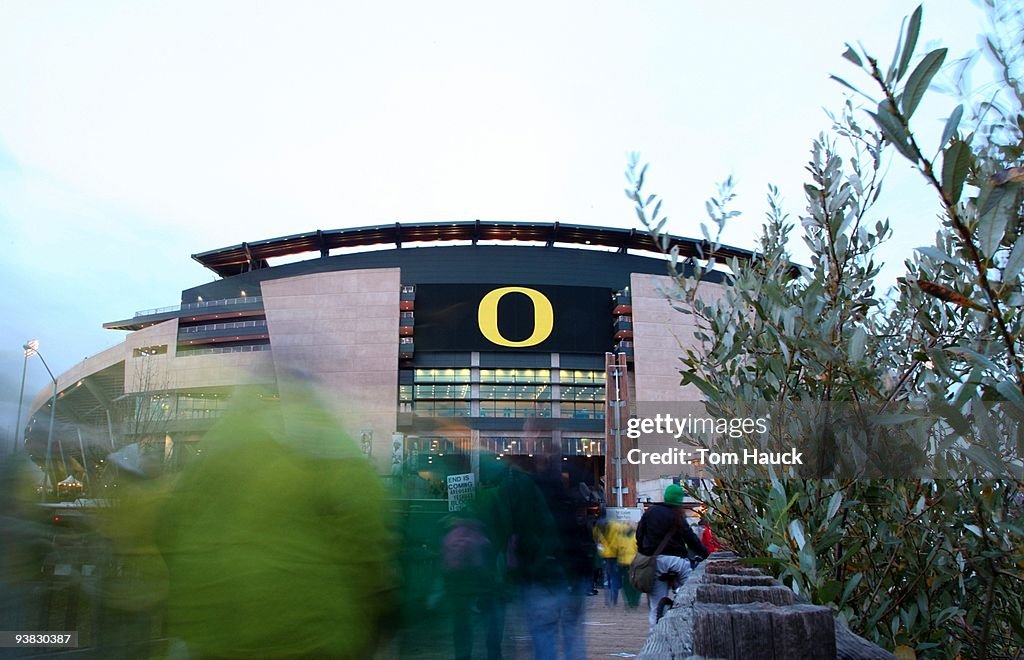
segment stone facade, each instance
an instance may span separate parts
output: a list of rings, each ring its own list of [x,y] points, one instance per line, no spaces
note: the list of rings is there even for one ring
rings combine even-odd
[[[631,289],[634,336],[634,362],[635,402],[641,415],[646,410],[673,411],[679,416],[698,410],[701,397],[699,390],[691,385],[683,387],[681,383],[679,359],[687,349],[697,347],[694,335],[697,329],[694,316],[685,314],[673,308],[668,296],[672,283],[670,277],[645,274],[632,274]],[[678,476],[682,470],[672,465],[640,465],[638,478],[643,481]],[[646,436],[642,450],[646,452],[660,452],[681,446],[673,440]],[[703,282],[700,295],[707,299],[721,295],[722,285]]]
[[[399,269],[375,269],[321,273],[271,281],[263,283],[263,298],[271,340],[273,362],[279,384],[285,384],[289,375],[307,375],[322,387],[322,392],[351,436],[358,440],[365,431],[373,434],[373,460],[382,473],[390,456],[390,439],[395,427],[398,384],[398,345],[400,274]],[[289,395],[285,387],[281,393],[283,399]]]

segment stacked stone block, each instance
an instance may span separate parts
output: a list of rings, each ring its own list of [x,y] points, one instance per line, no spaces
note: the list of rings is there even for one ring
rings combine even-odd
[[[803,659],[882,660],[896,657],[879,647],[853,635],[845,626],[835,620],[829,608],[802,603],[789,588],[757,569],[745,567],[733,553],[721,552],[714,554],[696,569],[676,595],[674,606],[650,635],[639,657],[643,660],[687,660],[718,658],[752,660]]]

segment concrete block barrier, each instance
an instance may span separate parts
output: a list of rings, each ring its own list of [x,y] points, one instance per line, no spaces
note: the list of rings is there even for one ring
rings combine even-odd
[[[788,660],[832,658],[839,660],[895,660],[894,655],[855,635],[834,618],[829,608],[803,603],[789,588],[757,569],[744,566],[733,553],[721,552],[713,554],[695,570],[676,594],[674,606],[653,630],[639,656],[643,660],[692,660],[717,658],[751,660]]]

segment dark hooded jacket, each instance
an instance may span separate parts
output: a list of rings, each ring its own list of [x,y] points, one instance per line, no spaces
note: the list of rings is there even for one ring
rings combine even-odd
[[[666,535],[672,532],[672,536],[660,554],[684,557],[688,556],[687,548],[702,558],[706,558],[709,553],[685,520],[682,507],[665,503],[655,503],[650,506],[641,519],[636,532],[638,551],[646,555],[653,555]]]

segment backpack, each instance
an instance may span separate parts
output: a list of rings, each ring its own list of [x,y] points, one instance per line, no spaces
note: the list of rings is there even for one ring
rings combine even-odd
[[[484,568],[491,548],[491,543],[478,525],[461,521],[454,526],[444,537],[442,541],[442,563],[444,570],[449,572]]]
[[[652,593],[657,568],[656,559],[662,553],[678,527],[680,521],[677,516],[672,527],[660,542],[653,555],[649,556],[638,551],[629,568],[629,577],[630,583],[634,588],[643,593]]]
[[[628,576],[630,584],[638,591],[642,593],[652,593],[656,572],[656,556],[649,556],[638,552],[629,567]]]

